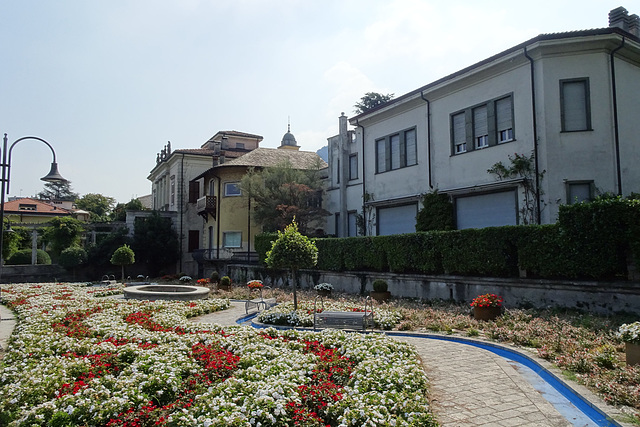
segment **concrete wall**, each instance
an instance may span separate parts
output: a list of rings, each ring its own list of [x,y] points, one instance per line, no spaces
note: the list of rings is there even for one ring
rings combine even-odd
[[[59,265],[53,264],[49,265],[30,265],[2,266],[2,274],[0,279],[0,283],[24,283],[47,282],[53,282],[71,280],[71,274]]]
[[[494,293],[503,296],[506,308],[525,307],[545,308],[552,307],[560,307],[583,310],[601,314],[610,314],[621,312],[640,314],[640,282],[555,281],[551,280],[487,278],[478,277],[410,275],[368,272],[335,272],[306,270],[301,273],[301,288],[310,290],[316,283],[330,282],[336,290],[354,294],[366,294],[372,290],[372,282],[377,279],[385,279],[388,283],[390,292],[396,297],[414,298],[427,300],[436,299],[452,300],[469,303],[478,295],[486,293]],[[228,265],[227,273],[234,283],[243,283],[252,279],[260,279],[270,286],[289,286],[289,281],[286,274],[269,276],[266,268],[248,265]]]

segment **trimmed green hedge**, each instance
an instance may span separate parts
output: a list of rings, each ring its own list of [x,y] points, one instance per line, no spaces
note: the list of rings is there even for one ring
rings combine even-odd
[[[593,202],[561,206],[557,224],[495,227],[448,231],[419,232],[403,235],[314,239],[319,250],[317,269],[332,271],[385,271],[397,273],[442,274],[497,277],[518,277],[521,269],[526,271],[528,277],[573,279],[622,280],[628,278],[627,263],[632,258],[640,268],[640,200],[630,200],[613,197],[602,197]],[[276,234],[264,234],[256,237],[256,248],[262,260]]]
[[[32,258],[32,249],[25,249],[15,252],[9,259],[5,260],[7,265],[30,265]],[[36,263],[39,265],[48,265],[52,263],[51,259],[48,253],[38,248],[36,255]]]

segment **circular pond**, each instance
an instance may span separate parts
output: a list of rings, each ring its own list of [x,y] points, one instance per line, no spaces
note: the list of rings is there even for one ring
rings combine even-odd
[[[125,287],[123,291],[125,299],[148,300],[154,301],[157,300],[171,300],[186,301],[200,299],[204,299],[208,297],[210,292],[209,288],[197,286],[179,285],[170,285],[148,284],[146,285]]]

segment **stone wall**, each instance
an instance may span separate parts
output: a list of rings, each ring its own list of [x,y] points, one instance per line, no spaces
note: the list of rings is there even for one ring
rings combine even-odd
[[[303,270],[300,275],[301,288],[310,290],[315,284],[325,282],[331,283],[337,291],[365,295],[372,290],[372,282],[377,279],[385,279],[393,296],[428,300],[439,299],[469,302],[478,294],[493,293],[503,296],[506,308],[521,307],[533,307],[537,308],[560,307],[583,310],[601,314],[610,314],[620,312],[628,312],[640,315],[640,282],[622,282],[568,281],[555,280],[487,278],[439,275],[435,276],[366,272],[335,272],[311,270]],[[285,272],[274,272],[255,265],[228,265],[227,273],[234,283],[244,283],[252,279],[261,279],[266,285],[278,287],[289,286],[289,279]]]
[[[0,283],[25,283],[66,281],[71,280],[70,275],[64,268],[56,264],[52,264],[48,265],[8,265],[2,266],[2,271],[0,279]]]

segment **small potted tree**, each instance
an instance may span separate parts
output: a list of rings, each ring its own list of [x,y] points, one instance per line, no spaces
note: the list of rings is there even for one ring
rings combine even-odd
[[[220,280],[218,284],[218,288],[219,290],[230,291],[231,289],[231,280],[229,276],[223,276]]]
[[[379,302],[383,302],[387,300],[391,297],[391,293],[388,290],[388,285],[386,281],[382,279],[377,279],[372,284],[374,290],[370,292],[370,296],[374,299]]]
[[[125,279],[124,270],[125,272],[124,266],[133,264],[135,261],[135,255],[133,251],[129,246],[125,244],[114,251],[110,261],[112,264],[121,266],[122,279],[123,283]]]

